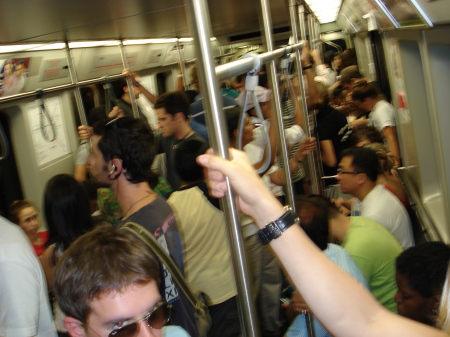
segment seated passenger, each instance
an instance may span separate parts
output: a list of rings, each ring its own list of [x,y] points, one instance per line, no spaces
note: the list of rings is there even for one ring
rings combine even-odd
[[[405,208],[407,211],[409,208],[409,203],[408,196],[403,186],[403,183],[396,170],[394,170],[395,160],[394,155],[390,152],[388,152],[382,143],[371,143],[364,146],[375,151],[377,155],[378,159],[379,167],[378,174],[377,183],[383,185],[397,197]]]
[[[185,275],[190,282],[206,294],[212,325],[207,337],[223,337],[240,335],[239,317],[237,303],[237,293],[225,218],[220,208],[218,200],[210,197],[203,176],[203,168],[196,163],[197,156],[206,152],[208,146],[195,140],[188,140],[180,144],[175,156],[175,167],[182,180],[182,184],[179,190],[173,192],[167,202],[173,207],[177,220],[177,224],[183,239],[185,263]]]
[[[328,199],[316,197],[308,201],[318,215],[314,217],[305,218],[301,226],[323,226],[323,219],[328,219],[329,231],[329,240],[332,242],[342,242],[342,246],[354,260],[365,276],[370,286],[372,293],[383,306],[396,313],[396,305],[393,297],[397,291],[395,280],[395,259],[403,250],[400,244],[392,234],[378,223],[368,218],[361,216],[356,216],[348,217],[342,214]]]
[[[300,225],[308,236],[326,255],[329,258],[346,272],[353,276],[369,290],[370,288],[364,275],[350,255],[341,247],[332,243],[328,243],[329,231],[327,217],[320,218],[327,215],[323,212],[320,212],[315,201],[321,202],[322,197],[318,196],[301,197],[297,202],[297,214],[299,215]],[[287,331],[286,336],[289,337],[308,336],[306,319],[303,313],[310,310],[307,304],[301,301],[300,306],[302,306],[302,315],[298,315]],[[317,319],[314,318],[314,331],[316,337],[328,337],[330,335]],[[289,307],[293,305],[294,297],[290,302]]]
[[[350,209],[353,216],[362,216],[370,218],[378,222],[383,225],[392,232],[404,248],[408,248],[414,244],[414,240],[410,218],[406,210],[397,197],[387,190],[384,186],[377,184],[378,172],[378,158],[376,154],[373,150],[366,148],[349,148],[343,152],[341,160],[338,167],[338,179],[342,192],[353,195],[355,199],[345,200],[341,199],[336,202],[338,206],[342,205]]]
[[[177,326],[164,327],[170,318],[171,305],[164,301],[159,290],[161,278],[156,258],[146,244],[134,234],[108,226],[99,228],[79,238],[64,254],[55,272],[54,287],[56,297],[65,315],[64,324],[72,337],[119,336],[123,337],[140,336],[163,336],[186,337],[190,336],[183,330]]]
[[[396,278],[398,291],[394,298],[397,303],[398,313],[403,316],[428,325],[436,326],[443,287],[445,283],[446,273],[450,258],[450,247],[442,242],[426,242],[407,249],[398,256],[396,262]]]
[[[352,131],[351,138],[351,142],[354,147],[362,147],[367,144],[374,143],[379,143],[383,144],[384,142],[383,137],[381,133],[378,129],[373,126],[363,125]]]
[[[33,247],[37,255],[40,256],[44,252],[49,235],[49,231],[38,231],[40,225],[39,212],[36,206],[31,202],[27,200],[16,200],[11,204],[9,208],[10,220],[14,223],[21,227],[27,236]]]
[[[212,151],[198,158],[198,162],[208,169],[207,175],[212,196],[219,198],[224,197],[227,191],[229,182],[238,197],[236,199],[241,210],[256,220],[258,228],[267,230],[267,224],[272,224],[278,220],[283,221],[284,225],[279,234],[268,239],[270,245],[282,263],[296,287],[303,295],[306,301],[319,320],[332,335],[338,337],[396,337],[400,336],[417,337],[444,337],[446,334],[428,326],[409,320],[394,314],[380,306],[365,288],[361,284],[344,272],[324,255],[307,237],[299,227],[295,225],[295,214],[286,210],[266,188],[243,152],[231,149],[230,154],[231,160],[226,160],[214,155]],[[446,310],[444,314],[450,313]]]
[[[395,108],[384,99],[380,91],[371,83],[364,79],[360,79],[354,83],[352,93],[352,100],[357,107],[365,111],[370,111],[368,124],[376,127],[383,135],[388,150],[394,154],[396,159],[396,167],[400,166],[400,150],[397,138],[395,115]]]

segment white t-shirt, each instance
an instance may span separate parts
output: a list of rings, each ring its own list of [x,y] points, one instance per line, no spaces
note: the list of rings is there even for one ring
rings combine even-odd
[[[0,217],[0,328],[0,336],[9,337],[21,336],[56,337],[56,333],[47,296],[47,286],[42,268],[28,239],[23,231],[16,225]]]
[[[366,196],[362,201],[356,198],[352,205],[352,209],[351,212],[352,216],[362,216],[370,218],[378,222],[391,231],[405,249],[406,249],[414,245],[414,241],[411,222],[406,210],[397,197],[384,187],[383,185],[377,184]]]
[[[369,116],[369,120],[368,125],[376,127],[380,132],[386,127],[391,126],[396,127],[395,118],[395,109],[389,102],[382,100],[377,102],[373,108]]]

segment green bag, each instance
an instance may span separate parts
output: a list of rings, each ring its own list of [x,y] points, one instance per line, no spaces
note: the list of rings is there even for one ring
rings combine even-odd
[[[186,280],[167,252],[162,248],[156,238],[142,226],[133,222],[128,222],[121,227],[121,229],[125,229],[137,235],[150,247],[153,252],[166,267],[179,287],[181,289],[195,309],[196,324],[198,333],[198,337],[206,337],[211,327],[211,319],[206,302],[206,298],[204,293]]]

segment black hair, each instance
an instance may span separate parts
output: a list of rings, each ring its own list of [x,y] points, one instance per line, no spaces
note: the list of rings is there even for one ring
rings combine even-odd
[[[442,242],[425,242],[409,248],[400,254],[396,260],[396,268],[397,272],[404,276],[407,280],[412,289],[420,293],[425,298],[429,298],[435,295],[441,295],[443,287],[445,282],[448,264],[450,260],[450,246]]]
[[[167,113],[173,116],[178,112],[182,112],[186,120],[190,119],[189,118],[190,110],[190,105],[188,96],[184,92],[174,91],[165,93],[158,97],[157,101],[155,102],[154,109],[158,109],[163,108],[165,109]]]
[[[353,157],[352,165],[355,171],[358,172],[367,174],[367,175],[370,180],[375,182],[377,180],[378,168],[378,157],[375,151],[369,148],[362,147],[362,148],[351,147],[345,150],[341,154],[341,158],[348,156]]]
[[[113,88],[113,92],[116,98],[119,99],[124,95],[125,91],[124,92],[124,87],[128,87],[127,79],[123,78],[118,79],[118,80],[111,83]]]
[[[151,166],[156,154],[156,146],[153,132],[148,124],[141,119],[126,116],[120,118],[103,120],[95,124],[93,131],[95,135],[102,136],[98,144],[99,149],[101,152],[105,161],[107,162],[115,158],[121,159],[123,167],[126,171],[125,175],[128,181],[134,183],[138,183],[148,181],[151,175]]]
[[[46,246],[55,245],[55,253],[59,250],[65,251],[73,241],[93,228],[93,224],[91,218],[91,211],[89,197],[88,193],[83,184],[74,179],[72,176],[65,174],[58,174],[49,180],[46,186],[44,194],[44,212],[49,231],[49,239]],[[55,254],[53,257],[55,263]]]
[[[329,220],[335,217],[339,214],[339,211],[335,205],[328,199],[319,195],[310,195],[308,196],[304,196],[299,198],[296,203],[297,213],[300,219],[300,225],[308,236],[321,250],[325,250],[328,244],[329,230]]]
[[[174,166],[180,177],[183,181],[188,183],[195,182],[199,180],[203,179],[203,167],[196,163],[196,159],[199,155],[204,154],[208,148],[208,144],[204,141],[197,139],[188,139],[181,142],[175,152],[174,161]]]
[[[229,138],[232,139],[234,138],[234,131],[238,129],[239,121],[241,112],[241,108],[238,105],[231,107],[226,107],[222,110],[225,116],[227,125]]]

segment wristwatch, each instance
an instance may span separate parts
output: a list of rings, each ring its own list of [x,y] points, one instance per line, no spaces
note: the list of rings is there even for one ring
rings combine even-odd
[[[291,226],[295,224],[299,223],[299,219],[295,213],[290,206],[284,206],[285,212],[282,216],[270,223],[266,225],[263,229],[259,230],[259,235],[261,240],[264,244],[268,244],[273,240],[277,238],[286,230]]]

